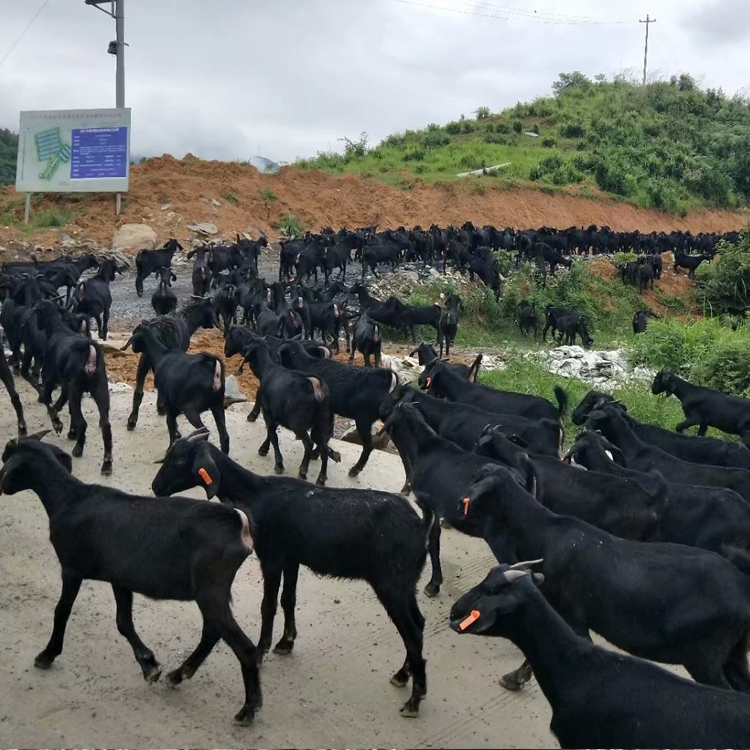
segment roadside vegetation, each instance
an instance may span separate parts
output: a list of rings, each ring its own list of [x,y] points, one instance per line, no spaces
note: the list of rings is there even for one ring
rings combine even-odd
[[[392,135],[370,148],[366,132],[355,140],[346,139],[343,153],[320,153],[315,158],[296,162],[300,168],[319,169],[338,174],[352,172],[406,186],[415,178],[433,182],[453,180],[459,173],[508,163],[504,168],[482,178],[489,185],[506,186],[518,181],[534,181],[548,190],[577,184],[584,195],[601,191],[643,206],[681,213],[700,206],[735,207],[750,201],[750,101],[742,96],[728,97],[721,90],[701,89],[688,73],[642,86],[618,76],[610,81],[599,75],[593,81],[579,72],[561,75],[553,85],[553,94],[494,114],[488,107],[478,107],[473,118],[462,117],[445,125],[431,124],[425,128]]]
[[[18,140],[18,135],[6,129],[0,129],[0,185],[11,184],[15,183],[17,158]]]

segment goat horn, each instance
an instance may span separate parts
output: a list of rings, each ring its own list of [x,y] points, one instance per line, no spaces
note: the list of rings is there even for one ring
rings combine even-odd
[[[536,560],[519,562],[509,567],[509,571],[526,571],[532,567],[539,564],[543,563],[543,559],[538,559]]]
[[[516,570],[512,568],[504,573],[504,577],[507,582],[512,582],[519,579],[529,576],[530,572],[526,570]]]
[[[49,429],[45,429],[40,431],[36,432],[25,437],[24,439],[33,439],[42,440],[47,434],[52,431]]]
[[[196,430],[184,439],[188,442],[196,442],[202,440],[208,440],[210,432],[208,428],[205,426],[197,430]]]

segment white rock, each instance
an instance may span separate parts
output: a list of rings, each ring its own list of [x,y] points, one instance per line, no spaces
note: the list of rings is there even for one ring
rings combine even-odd
[[[112,241],[112,249],[121,252],[134,251],[138,251],[142,249],[152,249],[156,246],[157,238],[155,231],[146,224],[125,224],[115,231]]]
[[[222,206],[221,205],[220,201],[216,200],[217,199],[212,199],[211,202],[212,205],[218,207]]]
[[[224,407],[225,409],[236,403],[247,402],[248,399],[240,390],[238,382],[235,376],[233,375],[226,378],[225,385]]]
[[[171,204],[168,202],[163,204],[162,204],[160,208],[161,211],[167,211],[171,208]]]

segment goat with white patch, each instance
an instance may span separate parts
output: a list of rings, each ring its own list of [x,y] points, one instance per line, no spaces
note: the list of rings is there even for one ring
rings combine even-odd
[[[219,433],[221,448],[225,453],[229,453],[229,437],[226,427],[224,409],[225,377],[224,366],[219,358],[207,353],[191,354],[170,350],[161,342],[152,327],[140,324],[134,331],[130,340],[134,353],[146,352],[149,360],[153,365],[154,381],[159,394],[159,402],[163,405],[170,437],[170,444],[180,437],[177,427],[177,416],[182,413],[195,428],[204,427],[200,415],[208,409],[212,412]]]
[[[321,468],[316,484],[323,486],[327,479],[327,466],[329,456],[337,462],[341,457],[327,446],[333,431],[333,413],[330,406],[330,397],[327,385],[318,377],[287,369],[273,361],[268,343],[262,339],[254,338],[246,345],[245,356],[260,383],[257,395],[257,403],[262,411],[267,429],[267,437],[259,449],[259,456],[267,455],[270,445],[273,444],[275,459],[274,473],[281,474],[284,470],[283,458],[280,451],[277,432],[279,426],[285,427],[293,432],[304,445],[304,455],[299,470],[299,479],[306,479],[314,443],[321,459]]]

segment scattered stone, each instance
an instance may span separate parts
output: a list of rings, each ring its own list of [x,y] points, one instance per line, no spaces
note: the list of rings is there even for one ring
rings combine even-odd
[[[211,202],[212,205],[216,207],[220,207],[221,205],[220,201],[219,201],[216,199],[212,199]]]
[[[226,378],[225,385],[224,408],[226,409],[236,403],[248,402],[248,399],[240,390],[238,382],[235,376],[233,375]]]
[[[561,346],[538,355],[551,372],[567,377],[572,377],[604,387],[613,387],[619,382],[631,380],[646,380],[654,377],[654,371],[643,367],[631,368],[627,360],[625,349],[620,349],[608,351],[586,350],[579,346]]]
[[[380,423],[376,423],[372,425],[371,432],[373,439],[373,447],[378,450],[385,450],[390,442],[390,438],[386,432],[380,433]],[[343,433],[339,439],[344,442],[359,445],[363,445],[355,424],[352,420],[350,427]]]
[[[188,230],[207,236],[212,236],[218,234],[218,229],[215,224],[211,222],[197,223],[194,221],[186,225]]]
[[[112,242],[112,249],[120,252],[137,251],[144,249],[154,249],[157,242],[157,237],[155,232],[151,227],[146,224],[124,224],[115,231]]]
[[[171,208],[171,204],[168,202],[163,204],[162,204],[160,208],[161,211],[167,211]]]
[[[382,355],[382,366],[391,370],[397,374],[401,383],[409,383],[416,382],[423,369],[416,358],[408,357],[399,358],[387,355]]]

